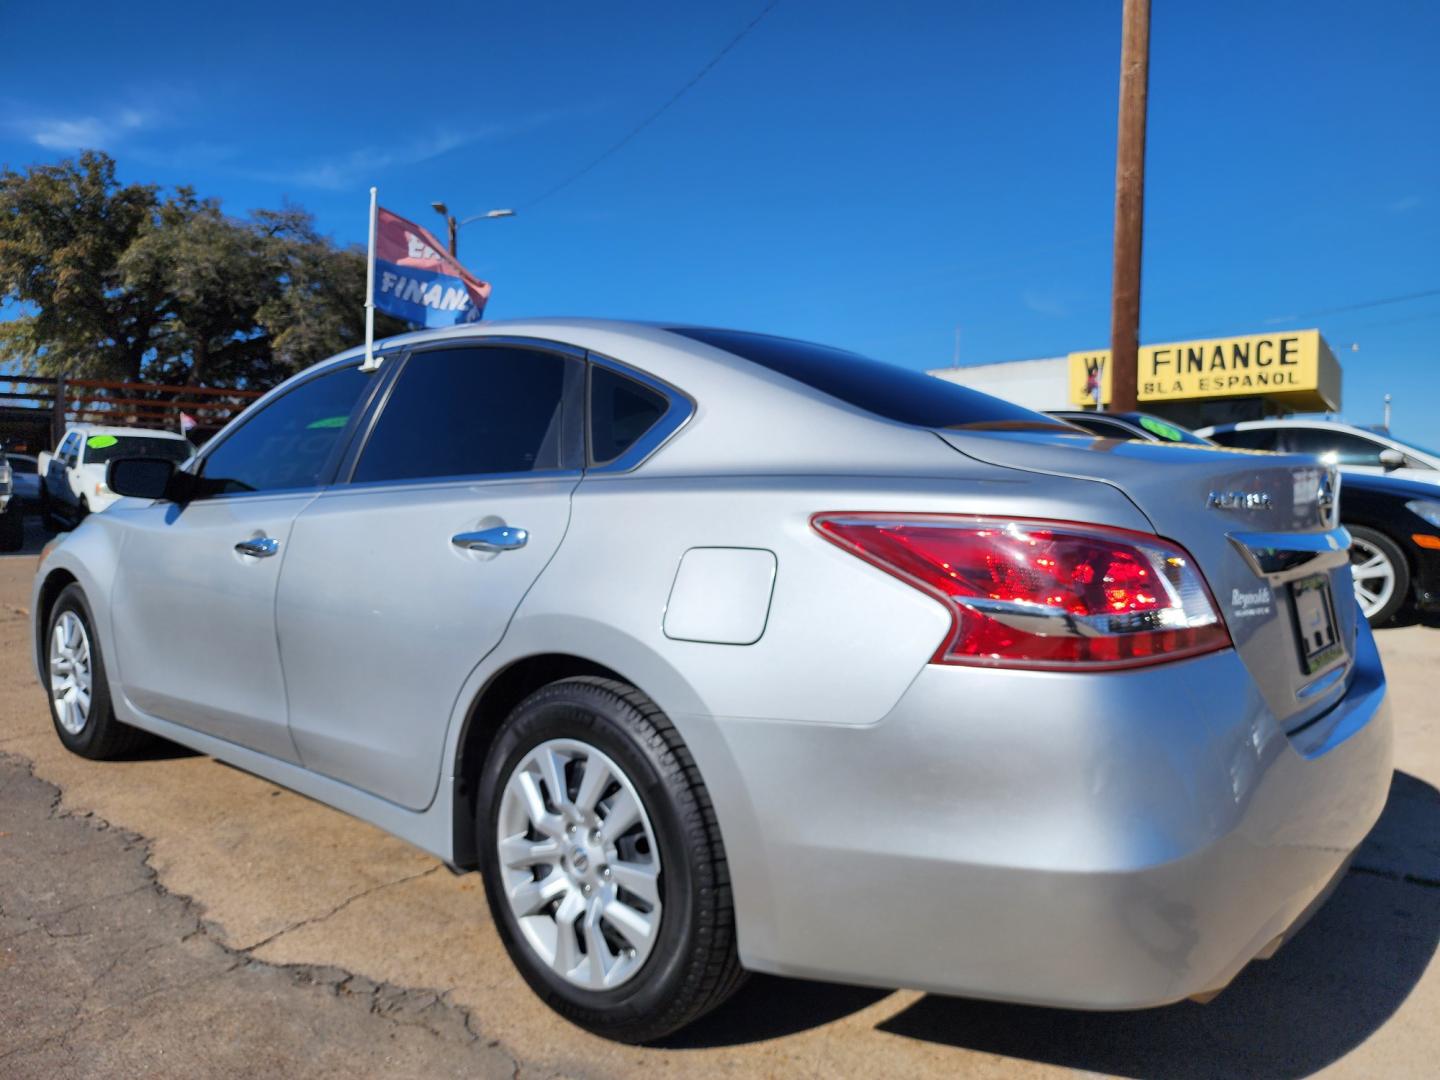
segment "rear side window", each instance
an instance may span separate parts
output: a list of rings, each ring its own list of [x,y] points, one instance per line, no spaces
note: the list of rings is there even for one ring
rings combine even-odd
[[[308,488],[319,484],[333,461],[353,412],[359,407],[372,379],[354,365],[310,378],[259,409],[203,459],[201,474],[209,483],[203,487],[209,492],[223,494]]]
[[[1038,429],[1065,431],[1072,429],[1048,416],[944,380],[836,348],[772,336],[739,331],[687,327],[669,328],[671,332],[731,353],[885,419],[928,428],[1009,430]]]
[[[1278,449],[1278,430],[1273,428],[1260,428],[1256,429],[1234,429],[1226,431],[1216,431],[1209,438],[1223,446],[1244,449],[1274,451]]]
[[[362,452],[351,480],[356,483],[522,473],[578,467],[576,441],[566,435],[567,422],[579,427],[579,417],[568,417],[565,403],[567,385],[584,374],[581,362],[541,350],[500,347],[463,347],[416,352],[407,360]]]
[[[601,465],[615,460],[645,434],[667,411],[669,404],[664,396],[632,379],[596,364],[590,371],[590,453],[593,464]]]

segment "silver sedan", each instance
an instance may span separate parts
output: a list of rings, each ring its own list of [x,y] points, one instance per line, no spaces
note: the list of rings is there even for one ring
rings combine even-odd
[[[1335,475],[1309,459],[1103,439],[985,395],[840,350],[742,331],[548,319],[421,333],[387,341],[374,372],[352,350],[296,376],[255,403],[182,468],[154,458],[113,461],[108,485],[127,497],[47,550],[35,581],[36,659],[60,739],[77,754],[106,759],[153,733],[195,748],[370,821],[484,880],[496,928],[531,987],[561,1014],[607,1037],[644,1042],[674,1031],[722,1002],[748,970],[1091,1009],[1141,1008],[1214,992],[1285,940],[1321,900],[1381,811],[1391,773],[1391,729],[1375,644],[1352,599],[1346,533],[1335,521]]]

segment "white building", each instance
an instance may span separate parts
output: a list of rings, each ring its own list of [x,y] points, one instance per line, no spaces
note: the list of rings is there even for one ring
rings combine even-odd
[[[1076,408],[1069,400],[1069,380],[1068,357],[1060,357],[932,369],[928,373],[939,378],[972,388],[1038,411]]]

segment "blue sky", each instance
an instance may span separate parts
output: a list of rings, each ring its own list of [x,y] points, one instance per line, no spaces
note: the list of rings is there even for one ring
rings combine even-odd
[[[556,195],[541,197],[659,106],[765,6],[766,1],[397,5],[139,4],[8,5],[1,15],[8,47],[0,82],[0,162],[18,168],[96,146],[117,156],[123,179],[193,185],[237,214],[289,200],[314,211],[322,228],[344,242],[363,241],[368,185],[396,212],[439,227],[429,202],[441,198],[462,214],[515,206],[517,218],[473,224],[461,234],[461,259],[495,285],[489,315],[582,314],[720,323],[819,339],[920,368],[949,363],[959,325],[962,363],[1054,355],[1107,343],[1120,0],[995,4],[785,0],[700,83],[623,149]],[[1420,3],[1154,1],[1142,341],[1318,326],[1343,361],[1347,418],[1377,423],[1383,392],[1395,394],[1393,430],[1423,443],[1440,444],[1440,143],[1434,126],[1440,111],[1440,4]],[[1424,291],[1421,299],[1337,310]]]

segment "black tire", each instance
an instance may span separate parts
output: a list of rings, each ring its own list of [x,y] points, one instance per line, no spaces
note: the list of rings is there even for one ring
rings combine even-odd
[[[56,733],[66,748],[80,756],[97,760],[111,759],[130,753],[150,739],[146,733],[117,721],[114,714],[101,649],[93,630],[94,622],[80,586],[72,583],[61,592],[51,611],[41,652],[44,666],[44,684]],[[91,673],[91,701],[84,725],[77,733],[68,732],[61,722],[54,698],[50,693],[51,675],[50,645],[56,626],[68,611],[79,618],[88,641]]]
[[[514,963],[537,995],[565,1018],[601,1036],[628,1043],[650,1042],[680,1029],[723,1002],[744,981],[737,950],[728,866],[714,811],[693,759],[667,717],[641,692],[625,683],[596,677],[578,677],[547,685],[526,699],[507,717],[488,755],[479,788],[477,823],[481,865],[493,920]],[[635,976],[612,990],[588,990],[567,982],[530,948],[504,895],[496,844],[501,796],[512,772],[533,747],[556,738],[574,739],[599,749],[628,775],[650,820],[660,855],[661,918],[654,948]]]
[[[11,552],[20,550],[24,543],[24,518],[23,509],[13,495],[11,501],[6,510],[0,517],[0,551]]]
[[[1386,559],[1392,565],[1394,576],[1394,584],[1391,596],[1378,610],[1367,616],[1371,627],[1382,626],[1390,622],[1410,598],[1411,576],[1408,561],[1403,551],[1389,536],[1366,526],[1346,524],[1353,540],[1362,543]],[[1356,561],[1355,556],[1356,549],[1352,547],[1352,562]]]

